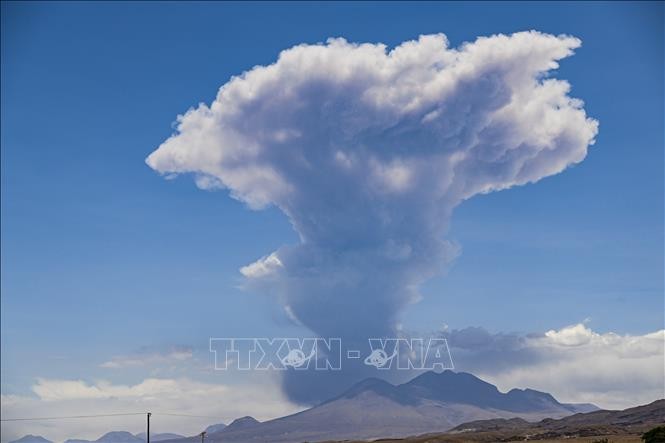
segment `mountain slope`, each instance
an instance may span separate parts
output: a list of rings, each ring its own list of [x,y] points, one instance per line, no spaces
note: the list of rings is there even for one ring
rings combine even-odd
[[[592,412],[600,410],[600,408],[593,404],[589,403],[564,403],[563,405],[569,409],[574,413],[585,413]]]
[[[545,419],[537,423],[530,423],[520,418],[483,420],[465,423],[446,433],[421,435],[393,440],[389,439],[381,439],[382,443],[479,443],[534,440],[583,442],[598,441],[619,441],[642,442],[640,436],[646,431],[665,424],[665,400],[659,400],[650,404],[619,411],[609,411],[603,410],[587,413],[581,413],[560,419]]]
[[[226,428],[226,424],[222,423],[218,423],[208,426],[205,430],[205,432],[209,434],[210,433],[218,432]]]
[[[244,416],[233,421],[223,429],[226,433],[230,432],[249,429],[260,423],[259,421],[254,418],[250,416]]]
[[[470,374],[447,371],[441,373],[427,372],[404,384],[396,386],[379,379],[366,379],[355,385],[341,395],[312,408],[296,414],[241,428],[230,425],[221,431],[209,434],[207,440],[211,442],[237,443],[242,442],[287,442],[316,441],[336,439],[362,439],[394,437],[445,431],[461,423],[473,420],[520,417],[533,421],[549,417],[562,417],[573,413],[569,406],[560,403],[549,394],[529,389],[523,390],[515,389],[507,393],[502,393],[494,386]]]
[[[585,413],[580,413],[559,419],[546,418],[536,423],[531,423],[521,420],[482,420],[462,424],[454,428],[450,433],[463,433],[467,438],[472,439],[474,434],[478,435],[490,432],[497,438],[509,436],[529,436],[534,440],[538,435],[542,438],[566,438],[576,436],[585,436],[641,433],[656,426],[665,424],[665,400],[659,400],[649,404],[619,411],[601,410]]]

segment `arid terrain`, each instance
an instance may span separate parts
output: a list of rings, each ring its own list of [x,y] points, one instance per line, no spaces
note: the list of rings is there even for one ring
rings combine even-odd
[[[496,439],[486,435],[481,438],[476,439],[472,436],[437,435],[438,436],[425,436],[402,439],[376,440],[374,442],[387,443],[444,443],[483,442],[502,442],[506,440]],[[537,440],[540,443],[558,442],[577,443],[642,443],[641,434],[615,434],[611,435],[565,438],[557,438],[553,439]],[[524,440],[508,440],[509,441],[526,441]],[[348,443],[362,443],[360,442],[345,442]],[[531,442],[536,440],[527,440]]]
[[[445,433],[416,436],[399,439],[385,439],[375,440],[384,443],[431,443],[492,442],[526,441],[553,442],[623,443],[640,442],[643,433],[657,426],[665,425],[665,400],[659,400],[650,404],[620,411],[611,411],[603,410],[586,413],[579,413],[560,419],[545,419],[535,423],[531,423],[519,418],[483,420],[462,424]]]

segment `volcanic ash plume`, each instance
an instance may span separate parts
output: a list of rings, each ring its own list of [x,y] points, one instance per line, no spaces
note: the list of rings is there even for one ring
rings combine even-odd
[[[548,77],[548,72],[558,67],[557,61],[572,54],[581,41],[571,36],[553,36],[533,31],[479,38],[458,48],[449,48],[445,34],[426,35],[390,50],[381,44],[356,44],[334,38],[321,45],[299,45],[281,52],[275,64],[258,66],[224,84],[211,105],[201,104],[177,118],[177,131],[146,159],[149,166],[162,174],[194,173],[197,185],[204,189],[228,189],[232,196],[256,210],[275,204],[289,219],[301,239],[297,245],[286,246],[241,269],[246,279],[273,287],[289,316],[323,337],[340,337],[353,340],[392,335],[400,310],[418,298],[418,285],[441,270],[456,254],[456,248],[444,239],[454,206],[473,196],[538,181],[583,160],[597,132],[598,122],[586,116],[581,100],[569,97],[570,84]]]

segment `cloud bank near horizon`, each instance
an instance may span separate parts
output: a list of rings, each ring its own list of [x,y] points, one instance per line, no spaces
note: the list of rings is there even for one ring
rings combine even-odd
[[[442,335],[448,340],[457,370],[470,372],[496,385],[504,391],[517,387],[535,389],[551,393],[560,401],[571,402],[591,402],[603,408],[621,409],[647,403],[662,398],[665,394],[665,368],[662,361],[665,356],[665,329],[641,335],[618,334],[613,332],[601,333],[592,330],[587,324],[579,323],[558,329],[552,329],[543,334],[493,334],[482,328],[472,327],[459,330],[444,331]]]
[[[212,383],[185,377],[172,378],[158,377],[147,378],[133,384],[116,383],[106,380],[91,381],[41,378],[36,380],[32,387],[33,396],[1,394],[3,417],[21,417],[52,416],[55,409],[60,416],[81,415],[81,411],[86,411],[90,414],[100,414],[149,411],[156,412],[151,421],[151,428],[155,433],[174,432],[186,435],[196,435],[209,425],[222,422],[227,424],[236,418],[249,414],[260,420],[270,419],[297,412],[303,408],[290,402],[284,395],[278,382],[270,377],[253,374],[250,380],[240,383]],[[133,416],[108,417],[84,420],[8,422],[2,424],[3,442],[17,439],[27,434],[37,434],[57,442],[72,438],[97,439],[106,432],[124,430],[134,433],[145,431],[145,416]],[[200,417],[165,416],[159,412],[188,414]]]
[[[622,335],[611,332],[600,333],[581,323],[541,333],[521,334],[493,333],[477,327],[442,332],[449,342],[457,371],[470,372],[495,385],[504,393],[513,388],[531,388],[550,393],[560,402],[591,402],[602,408],[622,409],[648,403],[662,397],[665,390],[665,369],[662,365],[665,349],[665,329],[640,335]],[[2,395],[2,411],[8,417],[50,416],[57,409],[61,415],[77,415],[84,411],[99,413],[151,410],[155,412],[172,412],[204,416],[200,418],[184,417],[168,417],[168,423],[158,413],[153,419],[155,432],[174,432],[193,435],[216,420],[203,417],[214,416],[227,423],[243,415],[251,415],[261,420],[282,416],[303,409],[287,399],[280,387],[277,376],[262,372],[245,374],[248,378],[222,384],[182,377],[153,377],[131,384],[99,380],[89,381],[40,378],[32,385],[32,395]],[[111,430],[143,431],[144,417],[111,417],[92,421],[38,422],[8,422],[2,424],[3,439],[12,440],[29,433],[42,435],[56,442],[75,437],[94,439]],[[151,360],[148,364],[153,370],[171,363],[162,360]]]
[[[132,354],[126,355],[115,356],[109,360],[100,364],[100,367],[110,369],[117,369],[129,367],[142,367],[159,363],[175,363],[193,359],[193,348],[189,346],[173,346],[165,350],[157,350],[146,347]]]
[[[228,189],[232,196],[257,210],[273,204],[287,216],[300,237],[300,244],[285,246],[242,268],[242,274],[265,290],[275,292],[289,317],[323,337],[344,337],[347,343],[360,339],[393,335],[401,309],[419,299],[418,285],[439,272],[459,253],[459,247],[445,239],[453,208],[472,196],[530,183],[558,173],[583,160],[598,131],[598,122],[586,116],[581,100],[569,97],[570,85],[548,75],[582,43],[577,38],[530,32],[484,37],[451,49],[444,34],[425,35],[389,50],[384,44],[354,44],[340,38],[314,45],[303,44],[283,51],[273,65],[255,67],[223,85],[212,105],[201,104],[177,118],[176,132],[145,160],[150,167],[168,177],[191,172],[201,189]],[[319,401],[327,395],[307,387],[296,392],[287,390],[296,401]]]

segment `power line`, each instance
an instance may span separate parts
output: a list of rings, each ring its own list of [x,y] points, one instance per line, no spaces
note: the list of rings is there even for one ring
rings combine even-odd
[[[73,419],[94,418],[107,417],[122,416],[145,415],[145,413],[141,412],[135,413],[125,413],[107,414],[85,415],[68,416],[46,417],[17,418],[0,419],[0,421],[6,422],[11,421],[33,421],[50,420]]]

